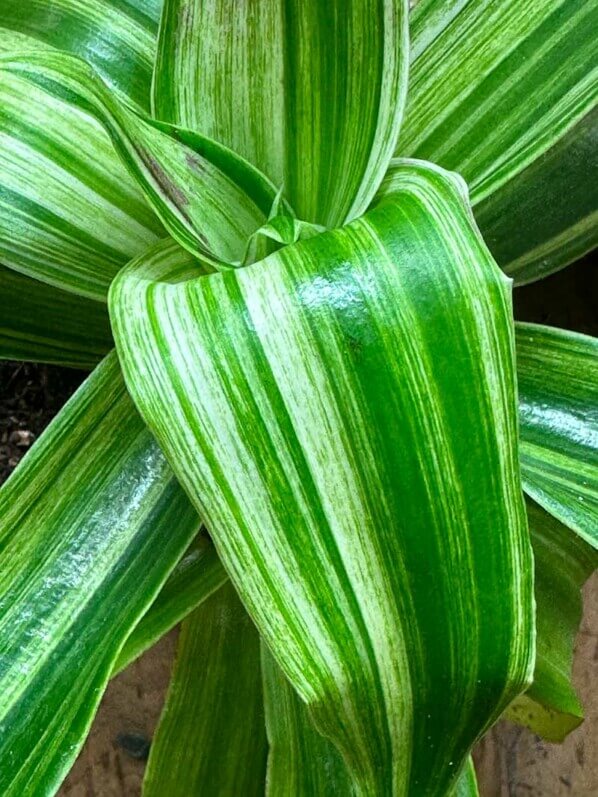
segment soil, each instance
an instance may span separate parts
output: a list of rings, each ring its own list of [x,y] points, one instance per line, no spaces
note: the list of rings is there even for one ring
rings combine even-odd
[[[86,376],[85,372],[64,367],[0,361],[0,483],[6,479],[35,440]]]

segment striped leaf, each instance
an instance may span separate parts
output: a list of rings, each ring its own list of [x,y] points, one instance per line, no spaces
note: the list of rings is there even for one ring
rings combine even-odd
[[[598,135],[598,108],[594,107],[588,113],[538,158],[514,178],[475,206],[475,215],[485,240],[499,263],[505,265],[505,269],[520,284],[534,281],[571,263],[598,245],[598,155],[595,143]]]
[[[341,757],[332,743],[317,732],[310,720],[307,708],[285,677],[268,650],[262,645],[262,671],[266,725],[269,744],[266,797],[298,797],[302,795],[351,795],[351,787],[349,775]]]
[[[9,70],[10,61],[0,58],[0,262],[25,274],[77,294],[104,301],[109,283],[121,266],[166,234],[118,158],[107,135],[97,122],[66,101],[53,86],[37,86]]]
[[[113,675],[118,673],[144,652],[206,600],[227,581],[226,573],[209,538],[204,534],[196,539],[173,571],[146,613],[135,627],[125,643],[114,666]]]
[[[348,4],[343,0],[274,0],[246,3],[231,0],[165,0],[154,83],[154,108],[158,118],[198,131],[231,147],[267,174],[285,193],[300,218],[334,227],[361,214],[366,209],[385,171],[396,142],[406,92],[408,47],[407,0],[357,0]]]
[[[263,797],[267,754],[267,749],[261,681],[259,636],[231,586],[227,584],[220,589],[183,623],[178,645],[176,662],[163,713],[152,744],[143,787],[143,797],[189,797],[196,794],[205,797]]]
[[[105,305],[57,289],[0,266],[0,359],[7,359],[54,363],[83,368],[92,368],[112,347],[112,337]]]
[[[112,88],[118,90],[142,108],[149,109],[151,80],[156,48],[156,38],[162,0],[52,0],[2,0],[2,15],[0,21],[0,51],[53,49],[77,55],[95,67]]]
[[[0,85],[18,78],[29,88],[43,89],[49,96],[49,103],[66,102],[73,108],[90,115],[105,128],[124,164],[141,188],[147,200],[174,238],[198,257],[215,262],[224,261],[232,265],[239,264],[243,258],[249,237],[265,222],[276,197],[276,190],[259,172],[229,150],[204,137],[157,123],[130,109],[113,94],[88,65],[76,58],[58,53],[31,53],[0,58]],[[16,115],[26,123],[32,112],[30,106],[17,101]],[[9,140],[5,150],[7,159],[23,136],[19,131],[18,138]]]
[[[198,519],[128,397],[114,355],[103,361],[45,431],[0,491],[0,760],[0,793],[5,797],[53,794],[77,756],[123,643],[196,533]]]
[[[476,774],[472,758],[470,756],[467,761],[464,769],[460,777],[454,792],[453,797],[479,797]]]
[[[598,206],[595,145],[598,95],[598,5],[586,0],[536,0],[532,4],[513,0],[420,0],[411,14],[412,55],[408,107],[397,150],[397,155],[425,158],[462,173],[471,188],[475,213],[486,240],[501,266],[519,282],[527,282],[560,268],[598,244],[596,217]]]
[[[300,797],[304,795],[334,795],[339,797],[351,794],[350,783],[346,767],[332,744],[314,729],[305,706],[298,697],[266,649],[262,647],[262,666],[269,749],[266,793],[268,797]],[[476,776],[470,757],[450,797],[478,797]]]
[[[591,545],[598,547],[598,339],[575,333],[533,324],[518,323],[516,336],[520,406],[521,456],[523,482],[526,492],[550,513]]]
[[[598,566],[598,546],[593,546],[564,526],[530,499],[527,503],[527,509],[535,560],[535,592],[537,611],[537,655],[533,684],[525,695],[519,696],[505,714],[508,718],[531,729],[549,741],[560,741],[583,720],[583,711],[571,681],[571,672],[575,637],[582,615],[581,587],[589,576]]]
[[[224,564],[276,660],[308,705],[318,729],[341,749],[358,793],[441,795],[452,786],[473,742],[527,684],[533,663],[531,560],[518,475],[509,287],[473,227],[462,181],[426,164],[405,164],[402,182],[366,216],[344,228],[284,248],[259,264],[227,273],[190,279],[189,267],[161,249],[130,264],[112,284],[109,305],[119,353],[131,394],[208,526]]]

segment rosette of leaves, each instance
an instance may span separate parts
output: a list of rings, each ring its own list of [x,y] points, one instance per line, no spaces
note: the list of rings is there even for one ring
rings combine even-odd
[[[3,0],[0,24],[0,356],[89,368],[92,372],[0,490],[0,790],[5,796],[54,794],[80,750],[108,679],[183,619],[171,688],[150,757],[144,788],[147,795],[437,795],[478,793],[469,752],[486,730],[504,713],[553,740],[561,739],[582,720],[581,707],[569,680],[573,638],[580,616],[580,586],[596,565],[598,496],[596,340],[570,332],[512,321],[511,290],[568,265],[596,244],[597,6],[581,0],[422,0],[410,11],[406,0],[252,0],[44,0]]]

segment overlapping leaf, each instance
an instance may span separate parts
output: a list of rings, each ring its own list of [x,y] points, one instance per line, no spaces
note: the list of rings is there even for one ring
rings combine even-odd
[[[7,359],[56,363],[75,367],[92,368],[112,347],[112,337],[105,305],[59,290],[6,268],[0,266],[0,359]]]
[[[246,797],[264,797],[267,749],[261,679],[259,636],[229,582],[222,587],[183,623],[177,650],[177,657],[165,707],[152,745],[143,788],[144,797],[187,797],[200,794],[204,797],[230,797],[237,794]]]
[[[351,795],[351,785],[349,776],[341,757],[332,743],[317,732],[310,721],[307,709],[291,686],[266,648],[262,646],[262,666],[266,723],[269,747],[266,796],[271,797],[295,797],[299,795]]]
[[[7,797],[53,793],[76,758],[122,645],[197,531],[198,519],[127,395],[114,354],[102,362],[40,438],[0,492],[0,740],[0,792]]]
[[[362,0],[348,4],[343,0],[299,0],[245,3],[228,0],[165,0],[154,86],[154,107],[158,118],[196,130],[233,148],[267,174],[279,186],[284,186],[285,194],[301,219],[334,227],[362,213],[375,192],[395,146],[406,91],[408,50],[407,25],[407,0]]]
[[[517,353],[520,408],[521,454],[523,482],[526,492],[549,512],[594,547],[598,544],[598,340],[584,335],[538,325],[519,323],[517,327]]]
[[[530,553],[518,478],[509,289],[472,226],[459,179],[420,163],[405,164],[399,197],[381,198],[377,208],[348,227],[293,245],[246,269],[196,279],[163,248],[133,263],[114,281],[109,305],[128,387],[186,489],[205,516],[221,557],[274,656],[308,705],[318,728],[340,748],[359,792],[406,794],[411,789],[442,795],[453,784],[473,742],[528,681],[533,656]]]
[[[598,24],[598,5],[584,0],[540,0],[531,4],[514,0],[455,0],[421,0],[411,14],[412,61],[410,70],[409,101],[397,151],[399,156],[423,157],[460,172],[472,188],[472,201],[483,235],[500,264],[519,282],[531,281],[568,263],[598,243],[596,217],[598,211],[597,168],[595,145],[598,95],[598,38],[593,34]]]
[[[104,301],[110,280],[122,266],[165,234],[158,220],[145,201],[141,192],[122,165],[107,135],[97,122],[67,101],[53,87],[36,85],[10,71],[8,56],[0,57],[0,262],[25,274],[74,293]],[[46,58],[57,58],[68,65],[72,59],[50,54]]]
[[[114,0],[3,0],[0,22],[0,51],[54,49],[76,55],[94,66],[112,88],[119,91],[142,108],[149,109],[151,80],[156,47],[156,34],[163,0],[129,0],[125,3]]]
[[[562,741],[569,732],[579,725],[583,718],[582,708],[571,682],[572,659],[575,636],[581,620],[582,608],[580,588],[588,577],[598,566],[598,549],[564,526],[533,501],[527,500],[527,509],[535,560],[535,594],[537,610],[537,657],[533,683],[527,693],[521,696],[509,708],[506,717],[528,727],[550,741]]]
[[[249,237],[266,221],[277,192],[261,174],[229,150],[206,138],[154,122],[129,108],[112,93],[87,64],[71,56],[49,52],[0,57],[0,85],[17,77],[28,84],[49,93],[49,102],[63,101],[93,117],[104,127],[128,170],[137,181],[146,198],[173,237],[201,259],[238,265],[242,260]],[[19,119],[30,119],[31,110],[18,107],[16,113]],[[9,157],[13,149],[7,146],[6,153]]]
[[[206,600],[227,581],[226,573],[209,538],[205,534],[196,539],[178,563],[147,612],[135,627],[120,652],[114,667],[113,674],[121,671]]]

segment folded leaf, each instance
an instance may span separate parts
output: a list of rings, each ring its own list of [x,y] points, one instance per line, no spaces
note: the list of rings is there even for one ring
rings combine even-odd
[[[112,347],[112,337],[105,305],[82,297],[78,297],[0,266],[0,359],[56,363],[81,368],[92,368]]]
[[[199,520],[128,398],[113,354],[103,361],[41,436],[0,491],[0,761],[0,793],[5,797],[54,793],[74,761],[86,735],[122,644],[147,608],[197,531]]]
[[[527,508],[535,561],[535,593],[537,608],[537,655],[533,683],[525,695],[520,696],[509,708],[505,716],[513,721],[526,726],[549,741],[562,741],[583,719],[582,709],[571,681],[571,672],[575,637],[582,615],[581,587],[598,565],[598,549],[564,526],[532,501],[528,499]]]
[[[165,234],[161,225],[145,201],[141,192],[121,164],[105,131],[91,118],[69,103],[50,85],[36,85],[9,70],[7,56],[0,58],[0,262],[23,273],[71,292],[103,301],[111,279],[122,266]],[[78,64],[66,56],[47,54],[47,58],[57,58]]]
[[[198,131],[231,147],[263,171],[280,186],[301,219],[334,227],[363,213],[384,174],[396,142],[406,92],[408,48],[407,0],[359,0],[347,4],[346,0],[272,0],[268,2],[240,3],[235,0],[165,0],[154,83],[154,106],[158,118]]]
[[[454,783],[472,744],[529,680],[533,664],[532,567],[519,481],[509,285],[490,257],[471,222],[462,181],[425,163],[405,164],[402,182],[366,216],[344,228],[281,249],[261,263],[231,272],[189,279],[189,268],[161,250],[131,263],[112,284],[109,305],[120,357],[129,389],[184,487],[204,516],[221,558],[273,655],[307,704],[318,729],[340,748],[358,793],[443,795]]]
[[[122,649],[114,666],[113,675],[117,674],[205,601],[228,580],[224,569],[209,538],[202,534],[190,547],[174,569],[148,610],[133,630]]]
[[[178,645],[176,662],[164,710],[152,744],[143,787],[144,797],[189,797],[196,794],[205,797],[263,797],[266,767],[267,749],[261,681],[259,636],[231,586],[227,584],[220,589],[183,623]]]
[[[567,264],[598,243],[595,219],[598,208],[595,161],[596,113],[591,113],[598,103],[598,38],[593,34],[598,24],[598,5],[586,0],[538,0],[532,4],[514,0],[421,0],[411,14],[412,57],[408,104],[397,151],[400,156],[426,158],[461,173],[471,187],[474,208],[483,234],[500,265],[519,282],[528,282]]]
[[[277,191],[263,176],[231,151],[201,136],[160,124],[134,111],[117,98],[86,63],[73,57],[59,53],[46,52],[0,57],[0,86],[19,77],[21,85],[44,90],[52,102],[68,102],[71,107],[90,115],[106,129],[123,162],[170,233],[192,253],[217,265],[222,261],[234,265],[241,262],[249,237],[265,222]],[[24,107],[22,98],[17,104],[16,116],[27,124],[32,108]],[[3,150],[10,159],[15,145],[9,141]],[[19,130],[18,139],[22,141],[23,133]]]
[[[520,407],[521,456],[523,484],[527,493],[550,513],[594,547],[598,547],[598,368],[598,339],[572,332],[533,324],[518,323],[516,334]]]
[[[162,0],[129,0],[125,3],[118,0],[3,0],[0,24],[0,51],[35,50],[52,48],[78,56],[93,65],[111,87],[117,89],[142,108],[149,109],[151,79],[156,46],[156,38]]]

